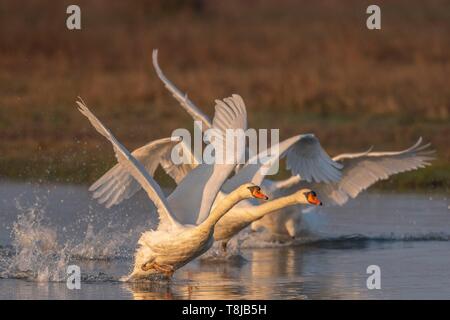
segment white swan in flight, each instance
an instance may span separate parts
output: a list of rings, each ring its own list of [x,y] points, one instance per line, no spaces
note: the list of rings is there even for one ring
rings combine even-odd
[[[326,183],[313,183],[301,179],[299,175],[293,175],[289,178],[282,181],[273,181],[268,179],[259,182],[272,199],[289,194],[303,187],[308,187],[318,190],[318,195],[326,205],[343,205],[351,198],[355,198],[358,194],[380,180],[388,179],[392,175],[421,168],[431,164],[428,162],[434,159],[433,155],[434,151],[429,149],[430,144],[422,144],[421,136],[413,146],[403,151],[385,152],[371,152],[371,149],[361,153],[347,153],[336,156],[332,159],[342,165],[342,180]],[[298,226],[298,221],[301,217],[298,213],[298,206],[291,206],[279,210],[276,214],[270,214],[252,224],[252,228],[255,229],[261,226],[278,233],[293,236],[296,232],[295,226]],[[208,128],[212,125],[208,117],[184,94],[165,76],[158,64],[157,50],[153,50],[153,65],[159,78],[180,104],[194,120],[201,121],[204,127]]]
[[[340,180],[340,164],[332,161],[321,146],[319,140],[312,134],[296,135],[279,143],[280,150],[277,158],[287,158],[287,167],[293,175],[299,175],[307,181],[324,182],[331,182]],[[196,167],[199,161],[192,153],[190,147],[185,145],[182,140],[175,146],[180,152],[193,159],[190,164],[176,165],[171,161],[171,152],[175,143],[169,138],[151,142],[144,146],[135,150],[132,154],[142,163],[152,176],[159,164],[178,184],[182,181],[188,172]],[[141,187],[121,165],[117,164],[108,171],[88,189],[93,192],[93,197],[108,208],[118,204],[134,195]],[[176,99],[195,120],[201,121],[203,130],[210,129],[213,125],[212,121],[202,112],[180,91],[164,76],[157,63],[157,52],[156,49],[153,53],[153,60],[156,71],[163,82]],[[246,166],[246,171],[243,175],[237,173],[234,180],[246,178],[261,177],[261,173],[257,172],[260,166]]]
[[[180,214],[176,216],[179,222],[186,224],[197,224],[202,223],[209,212],[206,208],[210,208],[213,197],[202,198],[202,208],[206,207],[197,215],[183,213],[183,209],[190,200],[189,193],[197,192],[198,179],[193,179],[191,174],[187,174],[190,170],[195,171],[202,165],[196,167],[195,163],[179,167],[172,162],[170,156],[173,146],[173,141],[168,138],[152,142],[136,150],[132,153],[139,161],[143,163],[149,174],[153,175],[159,163],[179,185],[172,194],[181,194],[185,197],[178,197],[178,202],[169,202]],[[298,175],[304,177],[305,181],[328,182],[338,181],[340,179],[339,164],[331,160],[321,146],[317,138],[311,134],[304,134],[291,137],[272,147],[268,150],[274,161],[273,166],[280,159],[286,157],[287,166],[293,175]],[[229,239],[257,219],[278,209],[280,205],[289,206],[297,204],[316,204],[314,200],[305,197],[305,192],[300,192],[293,196],[270,205],[259,208],[260,204],[249,201],[242,201],[232,208],[228,214],[232,214],[232,218],[219,221],[215,228],[214,238],[221,241],[224,250]],[[142,187],[120,162],[119,162],[90,187],[90,191],[94,192],[93,196],[108,207],[115,205],[132,196]],[[219,203],[226,195],[244,183],[250,182],[258,185],[263,183],[265,175],[261,161],[253,161],[261,158],[261,153],[266,154],[266,149],[253,158],[222,185],[220,193],[215,192],[216,198],[214,204]],[[192,158],[190,147],[186,147],[182,142],[176,146]],[[230,169],[220,177],[226,178],[232,170]],[[269,170],[268,164],[264,164],[265,169]],[[248,213],[255,209],[255,214]],[[203,201],[208,201],[205,207]]]
[[[80,99],[77,103],[81,113],[86,116],[95,129],[107,139],[113,146],[118,162],[141,186],[147,193],[151,201],[155,204],[160,220],[157,230],[145,232],[139,240],[139,246],[136,252],[134,270],[126,280],[132,280],[147,277],[154,274],[163,274],[170,277],[174,271],[203,253],[210,248],[213,242],[213,232],[215,224],[232,207],[241,200],[253,197],[260,198],[267,198],[255,184],[243,184],[229,194],[218,204],[200,225],[186,225],[179,222],[176,217],[170,199],[176,199],[172,203],[177,204],[177,195],[187,191],[185,183],[180,183],[173,193],[166,199],[161,189],[145,168],[112,134],[95,116]],[[205,208],[209,214],[210,208],[204,202],[211,198],[211,192],[206,188],[211,188],[217,192],[223,181],[224,171],[230,173],[233,169],[233,165],[205,165],[201,164],[189,173],[189,188],[202,190],[202,196],[207,200],[197,199],[198,204],[190,205],[185,201],[185,207],[180,210],[190,210],[195,206],[199,212]],[[234,97],[232,101],[233,105],[221,103],[217,105],[214,120],[221,119],[220,123],[233,127],[245,127],[245,105],[240,105],[241,99]],[[196,192],[185,195],[193,197],[188,200],[196,200]],[[201,184],[203,179],[205,187]],[[223,118],[226,112],[227,118]],[[192,184],[195,180],[198,184]]]
[[[326,182],[331,186],[339,186],[339,174],[332,170],[320,176],[324,169],[317,165],[317,160],[324,160],[325,165],[332,163],[335,170],[340,167],[331,162],[326,154],[321,159],[317,155],[323,152],[317,139],[312,135],[304,135],[290,138],[280,144],[286,148],[280,154],[280,158],[290,153],[287,158],[287,166],[291,169],[292,177],[283,181],[272,181],[261,176],[254,166],[244,166],[231,180],[227,181],[222,189],[229,192],[231,185],[235,187],[240,185],[232,182],[244,177],[249,181],[262,185],[271,197],[283,196],[298,189],[299,177],[303,177],[306,182]],[[93,196],[108,207],[117,204],[130,197],[141,188],[120,166],[118,164],[91,186],[90,190],[95,192]],[[151,175],[159,164],[178,184],[189,171],[196,167],[195,161],[188,165],[174,166],[170,159],[170,151],[174,144],[168,146],[164,143],[151,143],[133,152],[139,160],[143,162]],[[153,64],[159,77],[167,88],[186,111],[196,120],[201,121],[203,130],[210,128],[212,125],[210,120],[193,102],[165,77],[157,62],[157,50],[153,51]],[[295,207],[291,207],[278,210],[282,214],[271,214],[253,224],[254,228],[265,222],[268,227],[281,228],[288,234],[293,232],[291,213],[296,211]],[[404,153],[403,157],[405,170],[390,170],[387,176],[415,168],[407,169],[408,162],[416,160],[420,162],[427,146],[421,149]],[[255,209],[253,204],[249,201],[242,201],[230,213],[235,209]],[[188,146],[181,142],[176,147],[189,156],[193,157]],[[308,144],[316,145],[313,153],[304,152]],[[345,155],[341,155],[332,159],[345,166],[345,161],[341,161]],[[219,230],[226,224],[219,222],[215,229],[217,234],[222,234]],[[386,159],[382,157],[393,156],[393,153],[383,153],[378,160]],[[372,172],[372,178],[380,174],[379,178],[384,177],[382,172]],[[329,204],[334,204],[333,200],[326,196],[324,203]],[[366,182],[370,182],[366,188],[378,180],[376,177],[375,181],[367,178]],[[345,174],[356,178],[356,173],[352,171]],[[248,221],[243,213],[241,216],[246,225]],[[397,162],[398,168],[402,167]],[[216,237],[222,239],[221,235]],[[316,175],[313,174],[315,168]],[[223,193],[219,193],[218,198]],[[309,158],[309,162],[305,160]]]
[[[430,161],[434,159],[434,150],[429,149],[430,143],[422,144],[421,136],[414,145],[402,151],[386,152],[372,152],[372,148],[362,153],[349,153],[338,155],[332,159],[342,164],[342,178],[340,181],[326,184],[322,183],[309,183],[301,180],[297,175],[283,181],[273,182],[270,187],[266,184],[268,194],[272,197],[276,197],[283,196],[301,188],[310,188],[314,189],[327,206],[337,205],[342,206],[351,198],[355,198],[362,192],[378,181],[387,179],[392,175],[417,169],[430,165]],[[252,224],[252,229],[256,230],[262,226],[274,236],[285,236],[294,237],[298,235],[300,222],[302,217],[301,206],[296,206],[275,214],[264,217]]]

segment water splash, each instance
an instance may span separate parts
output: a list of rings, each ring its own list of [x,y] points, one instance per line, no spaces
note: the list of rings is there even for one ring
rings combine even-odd
[[[71,250],[72,257],[79,259],[98,260],[108,260],[116,258],[129,258],[132,256],[132,252],[126,244],[135,232],[135,230],[130,230],[127,232],[117,232],[118,225],[110,222],[105,227],[99,230],[95,230],[94,226],[90,222],[87,226],[84,239],[80,243],[75,245]]]
[[[67,238],[67,231],[76,229],[85,224],[78,220],[75,226],[66,226],[58,228],[52,224],[46,216],[47,199],[36,197],[36,201],[27,207],[22,205],[19,197],[15,202],[18,215],[11,229],[11,245],[0,247],[0,278],[13,278],[41,282],[61,282],[67,279],[67,266],[73,263],[77,264],[80,260],[108,260],[120,258],[131,258],[134,251],[134,238],[143,230],[139,227],[124,231],[119,229],[120,225],[109,222],[105,226],[96,229],[92,223],[88,223],[83,236],[79,237]],[[82,273],[82,280],[87,281],[116,281],[116,277],[97,271],[92,274]]]
[[[0,273],[1,277],[8,277],[21,278],[40,282],[47,281],[62,281],[66,278],[65,270],[70,258],[67,246],[59,246],[58,242],[56,228],[52,227],[44,218],[45,207],[38,203],[29,208],[22,208],[18,201],[16,204],[17,208],[21,213],[13,225],[12,232],[12,253],[8,256],[4,256],[4,270]]]

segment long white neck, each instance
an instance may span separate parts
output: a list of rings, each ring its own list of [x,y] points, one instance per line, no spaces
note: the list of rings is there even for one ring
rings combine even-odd
[[[280,209],[290,206],[302,203],[298,199],[295,194],[287,196],[278,198],[260,205],[251,208],[251,214],[257,219],[261,218],[267,214],[272,213]]]
[[[215,207],[209,215],[208,218],[199,225],[198,228],[211,230],[223,215],[225,214],[240,201],[248,197],[242,196],[239,189],[232,192],[223,198]]]

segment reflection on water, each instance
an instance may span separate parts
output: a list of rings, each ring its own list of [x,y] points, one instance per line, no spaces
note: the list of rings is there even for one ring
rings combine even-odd
[[[301,270],[300,265],[302,261],[297,259],[295,249],[288,248],[246,251],[245,255],[248,260],[247,262],[219,262],[197,261],[180,270],[171,281],[152,282],[135,284],[124,284],[132,294],[134,299],[263,299],[286,298],[301,299],[306,298],[302,292]],[[295,283],[300,284],[299,286],[293,283],[293,278]]]
[[[446,242],[418,242],[402,243],[369,241],[363,246],[357,246],[353,250],[349,246],[330,248],[332,247],[309,246],[290,248],[279,248],[244,250],[244,255],[250,261],[244,265],[235,266],[224,263],[220,264],[194,263],[181,270],[171,282],[139,284],[124,284],[135,299],[369,299],[450,298],[450,273],[447,267],[450,262],[448,255],[450,245]],[[382,290],[368,290],[366,286],[366,267],[372,264],[380,265],[382,272]],[[439,281],[430,273],[431,269],[440,274]],[[434,258],[434,265],[430,269],[429,258]],[[411,259],[411,255],[415,255],[416,259]]]
[[[241,244],[242,259],[229,259],[224,262],[198,259],[176,272],[173,280],[141,283],[124,283],[117,280],[130,272],[135,244],[141,232],[152,225],[155,220],[151,204],[141,195],[112,210],[106,210],[92,201],[85,187],[65,186],[40,186],[0,183],[0,211],[2,215],[0,226],[0,299],[365,299],[450,298],[450,218],[449,201],[445,196],[403,195],[366,194],[340,208],[325,208],[315,214],[310,224],[314,242],[301,240],[290,246],[264,242],[264,235],[256,234],[246,235],[234,241]],[[68,290],[64,281],[68,263],[81,266],[82,276],[81,290]],[[374,264],[381,267],[382,290],[368,290],[366,268]]]
[[[137,283],[124,283],[114,280],[129,271],[131,260],[125,259],[116,259],[108,261],[78,261],[83,273],[81,290],[68,290],[64,282],[40,282],[11,279],[0,279],[0,299],[196,299],[381,299],[450,298],[449,242],[439,241],[406,242],[390,241],[366,241],[364,246],[358,245],[354,248],[335,246],[308,245],[286,248],[246,249],[242,251],[248,262],[243,264],[223,263],[211,263],[196,261],[179,270],[172,280]],[[382,290],[367,290],[366,285],[366,267],[372,264],[378,264],[382,271]]]

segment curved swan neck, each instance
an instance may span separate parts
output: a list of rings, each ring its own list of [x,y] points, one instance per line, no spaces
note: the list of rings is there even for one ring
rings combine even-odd
[[[210,214],[207,219],[200,224],[199,227],[204,228],[210,229],[215,226],[215,225],[223,215],[229,211],[232,207],[240,201],[247,198],[240,194],[239,190],[235,190],[229,194],[217,204]]]
[[[300,203],[295,195],[288,195],[290,196],[281,197],[265,203],[251,208],[250,211],[252,215],[258,219],[269,213],[275,212],[277,210],[290,206],[295,205]]]

